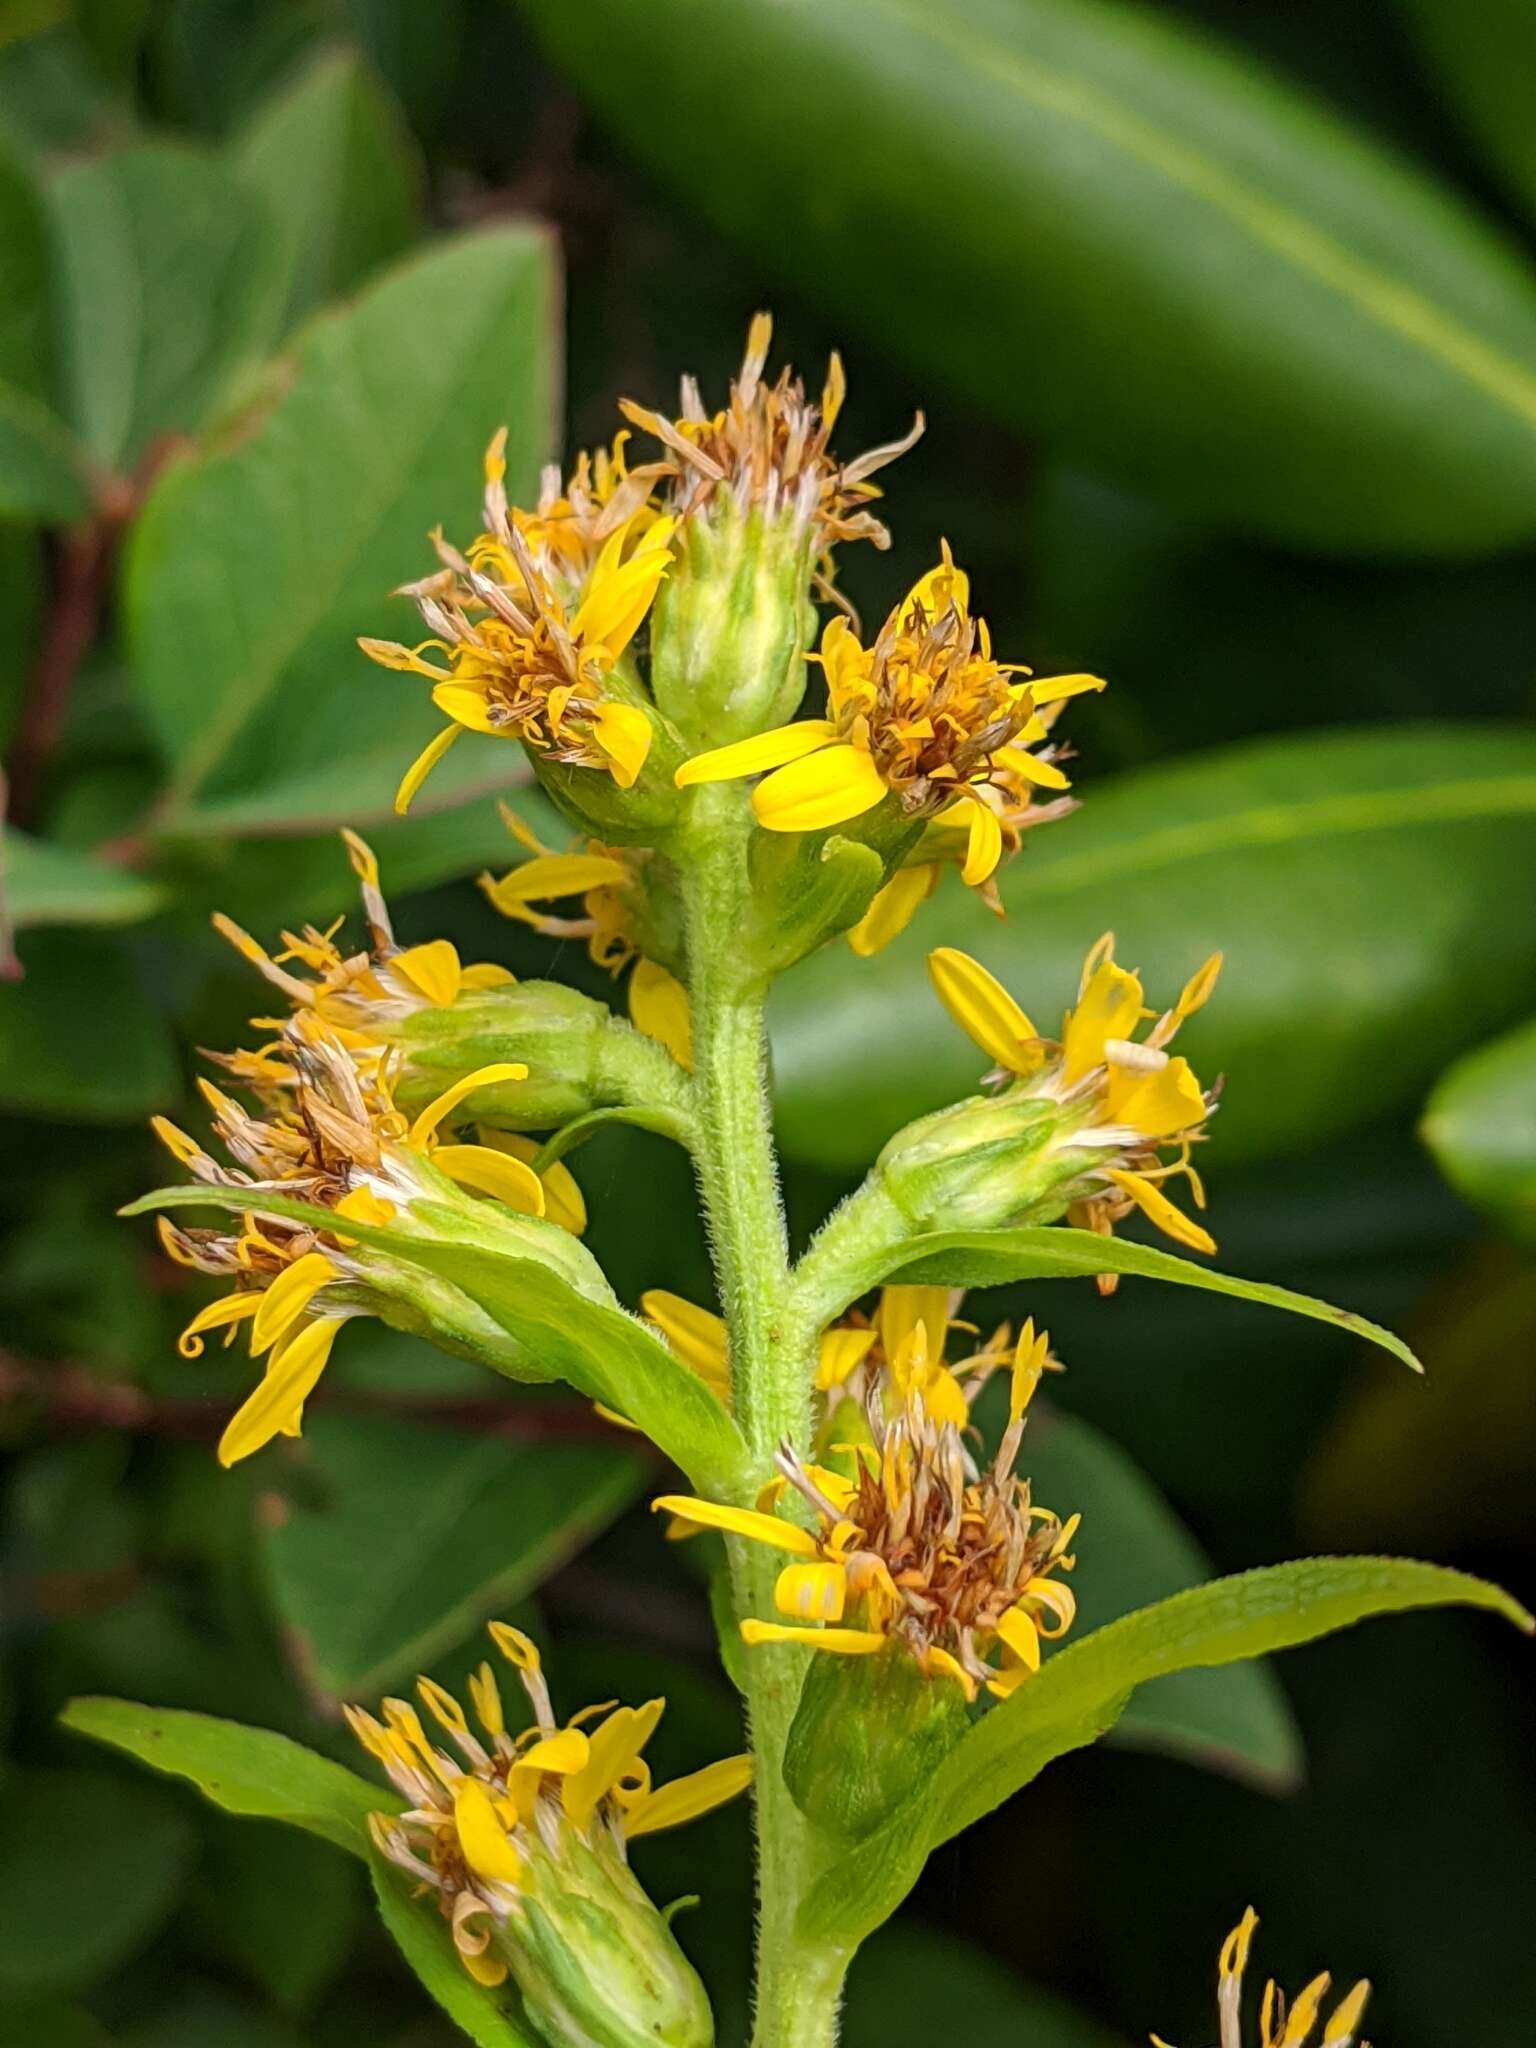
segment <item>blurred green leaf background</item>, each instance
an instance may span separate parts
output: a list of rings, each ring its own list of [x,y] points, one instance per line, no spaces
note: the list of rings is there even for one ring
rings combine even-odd
[[[466,742],[405,827],[388,815],[395,778],[430,730],[419,693],[361,660],[353,636],[403,630],[390,587],[425,568],[427,530],[473,522],[483,444],[506,422],[511,485],[613,430],[616,395],[660,402],[684,369],[720,392],[759,305],[810,380],[836,345],[851,370],[845,447],[894,438],[921,406],[928,435],[886,480],[895,551],[844,562],[850,596],[878,617],[949,538],[1007,657],[1111,677],[1071,711],[1080,814],[1034,837],[1005,880],[1006,924],[947,883],[903,941],[869,963],[831,949],[781,984],[774,1030],[792,1221],[803,1238],[896,1124],[973,1084],[975,1058],[926,992],[921,956],[937,938],[975,950],[1049,1019],[1103,928],[1162,995],[1219,945],[1229,964],[1189,1051],[1229,1083],[1205,1158],[1225,1267],[1342,1302],[1406,1331],[1428,1381],[1338,1331],[1145,1281],[988,1292],[976,1315],[1043,1314],[1069,1367],[1036,1434],[1042,1497],[1086,1511],[1079,1590],[1093,1619],[1303,1547],[1404,1549],[1532,1591],[1536,1326],[1536,0],[437,0],[7,0],[0,7],[0,738],[8,792],[0,883],[0,2041],[74,2048],[436,2048],[457,2037],[411,1981],[339,1847],[219,1814],[54,1724],[69,1694],[115,1694],[289,1733],[351,1765],[340,1702],[473,1665],[486,1615],[512,1611],[546,1637],[562,1697],[670,1697],[654,1760],[664,1775],[738,1746],[740,1716],[708,1622],[708,1544],[669,1548],[643,1504],[665,1468],[556,1390],[512,1388],[375,1327],[348,1333],[305,1439],[226,1475],[211,1454],[235,1381],[222,1359],[179,1360],[173,1335],[197,1298],[117,1206],[162,1177],[144,1119],[191,1110],[192,1046],[235,1043],[256,990],[207,921],[221,907],[262,935],[352,908],[341,823],[375,841],[401,932],[603,989],[586,960],[494,918],[468,880],[507,845],[494,800],[520,781],[514,749]],[[1250,1898],[1265,1916],[1263,1962],[1296,1982],[1323,1966],[1375,1979],[1372,2036],[1399,2048],[1524,2048],[1536,2008],[1536,1835],[1524,1648],[1462,1617],[1422,1616],[1294,1652],[1283,1666],[1160,1680],[1117,1731],[944,1850],[851,1978],[848,2040],[927,2048],[946,2013],[1040,2048],[1205,2038],[1215,1944]],[[686,1166],[651,1136],[606,1132],[573,1158],[616,1288],[708,1289]],[[747,2001],[748,1821],[736,1810],[636,1850],[657,1896],[705,1895],[679,1924],[735,2044]]]

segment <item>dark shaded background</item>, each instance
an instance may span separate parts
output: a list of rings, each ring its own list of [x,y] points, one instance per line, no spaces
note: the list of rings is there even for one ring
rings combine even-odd
[[[231,1395],[223,1366],[174,1359],[190,1297],[115,1206],[161,1176],[141,1117],[185,1099],[190,1045],[232,1042],[252,992],[203,931],[209,904],[232,899],[262,933],[345,900],[281,839],[136,840],[163,771],[122,644],[112,561],[81,562],[76,525],[19,515],[0,531],[0,713],[35,834],[146,874],[170,893],[103,956],[67,923],[21,937],[26,976],[0,1008],[4,1527],[0,1708],[10,1757],[0,1795],[0,2040],[222,2048],[421,2047],[447,2038],[370,1922],[351,1867],[315,1844],[227,1821],[55,1734],[50,1718],[71,1691],[104,1691],[231,1714],[337,1747],[336,1694],[371,1668],[305,1636],[339,1545],[364,1588],[426,1555],[390,1458],[414,1426],[440,1443],[421,1505],[484,1497],[480,1550],[442,1565],[442,1603],[458,1620],[436,1633],[430,1564],[394,1634],[451,1675],[477,1656],[471,1631],[498,1603],[497,1504],[565,1487],[585,1504],[537,1597],[562,1698],[670,1693],[658,1761],[686,1767],[736,1740],[697,1575],[663,1543],[575,1405],[521,1399],[384,1334],[348,1333],[304,1449],[220,1475],[210,1450]],[[877,616],[948,535],[1007,654],[1107,673],[1114,687],[1071,721],[1085,810],[1118,772],[1265,735],[1432,719],[1528,720],[1536,608],[1530,552],[1475,541],[1454,562],[1344,546],[1306,553],[1255,537],[1266,521],[1191,516],[1182,484],[1136,493],[1027,430],[1034,364],[921,241],[906,286],[990,347],[1021,393],[1008,416],[918,369],[883,310],[792,289],[794,212],[726,240],[591,116],[589,105],[644,92],[634,75],[575,85],[550,70],[512,8],[195,0],[164,6],[11,6],[0,32],[0,138],[42,181],[148,130],[219,151],[326,51],[351,51],[399,113],[398,160],[420,187],[425,235],[531,214],[553,225],[565,260],[565,445],[606,438],[617,392],[658,401],[686,367],[719,392],[758,305],[810,377],[838,344],[851,369],[845,448],[895,436],[921,404],[929,433],[888,481],[896,551],[845,560],[847,589]],[[1377,1980],[1371,2035],[1386,2048],[1519,2048],[1536,2032],[1535,1867],[1525,1647],[1476,1617],[1384,1622],[1288,1658],[1281,1671],[1309,1752],[1306,1783],[1290,1797],[1125,1748],[1075,1756],[933,1863],[902,1919],[855,1971],[848,2039],[915,2048],[955,2022],[1040,2044],[1209,2039],[1215,1946],[1250,1898],[1266,1919],[1259,1959],[1297,1983],[1320,1966]],[[1320,1293],[1406,1329],[1431,1368],[1428,1387],[1316,1326],[1134,1284],[1110,1304],[1061,1290],[1045,1306],[1068,1373],[1058,1403],[1110,1432],[1145,1465],[1223,1571],[1317,1547],[1406,1549],[1530,1590],[1535,1284],[1527,1253],[1452,1193],[1416,1133],[1422,1088],[1384,1119],[1223,1167],[1218,1123],[1209,1173],[1225,1266]],[[1501,129],[1433,6],[1203,3],[1131,10],[1216,30],[1358,129],[1406,151],[1530,250]],[[625,1300],[647,1285],[708,1288],[685,1169],[658,1145],[601,1138],[579,1160],[598,1250]],[[706,1888],[705,1906],[679,1926],[718,1995],[723,2041],[740,2038],[748,1915],[746,1819],[732,1812],[642,1858],[659,1896]],[[499,923],[457,876],[489,857],[483,833],[398,907],[401,929],[600,987],[591,968]],[[1516,963],[1497,1015],[1451,984],[1463,1051],[1532,1008],[1530,803],[1480,917]],[[1465,9],[1516,70],[1536,48],[1536,9],[1512,0]],[[802,1156],[788,1165],[792,1220],[807,1231],[850,1177]],[[61,715],[35,746],[38,679],[57,685],[61,613],[83,627]],[[1415,942],[1415,902],[1381,894],[1382,961]],[[694,8],[694,34],[730,45],[736,7]],[[122,1080],[72,1103],[70,1065]],[[1507,1120],[1536,1131],[1529,1063]],[[509,1462],[458,1465],[467,1428]],[[699,131],[729,150],[729,108],[709,107]],[[350,1483],[356,1512],[339,1535],[325,1516]],[[835,191],[842,136],[826,135],[824,177]],[[1027,1983],[1077,2007],[1082,2022],[1037,2003]],[[1230,1075],[1233,1093],[1267,1087],[1255,1068]],[[1292,1047],[1309,1019],[1272,1020]],[[1341,1065],[1339,1098],[1371,1079]],[[36,1083],[40,1045],[63,1074]]]

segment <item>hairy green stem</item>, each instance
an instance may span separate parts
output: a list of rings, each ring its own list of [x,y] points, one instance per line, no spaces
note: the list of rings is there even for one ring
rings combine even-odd
[[[694,1061],[695,1157],[730,1344],[733,1403],[750,1452],[740,1505],[749,1505],[774,1471],[774,1452],[785,1439],[803,1447],[811,1434],[816,1327],[795,1310],[768,1096],[763,1012],[767,975],[750,957],[751,893],[746,854],[752,823],[744,792],[729,784],[701,787],[693,797],[684,867]],[[759,1910],[754,2048],[832,2048],[845,1957],[804,1941],[794,1926],[799,1903],[821,1864],[816,1839],[783,1784],[782,1760],[804,1673],[804,1653],[775,1647],[747,1655],[747,1703],[755,1761]],[[754,1544],[731,1543],[733,1604],[736,1617],[772,1614],[772,1584],[782,1560]]]

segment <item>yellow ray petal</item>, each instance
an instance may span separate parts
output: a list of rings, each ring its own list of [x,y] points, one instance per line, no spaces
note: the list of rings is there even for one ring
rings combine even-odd
[[[1042,759],[1021,748],[1011,748],[1004,751],[1007,766],[1019,779],[1045,789],[1060,791],[1070,788],[1070,781],[1066,774],[1053,763]]]
[[[463,1777],[453,1787],[454,1820],[460,1848],[473,1875],[492,1882],[516,1886],[523,1874],[524,1860],[507,1835],[486,1787],[475,1777]]]
[[[1031,1020],[998,980],[971,957],[954,948],[939,948],[929,954],[928,967],[931,981],[943,1006],[973,1041],[999,1065],[1017,1074],[1035,1072],[1045,1055],[1030,1043],[1038,1037]]]
[[[518,1757],[515,1768],[540,1774],[547,1773],[568,1776],[582,1771],[590,1760],[590,1739],[578,1728],[568,1727],[535,1742]]]
[[[652,1502],[652,1510],[672,1514],[698,1527],[715,1529],[804,1557],[819,1556],[819,1544],[810,1532],[773,1515],[678,1495],[663,1495]]]
[[[556,1161],[545,1167],[540,1175],[545,1199],[544,1217],[578,1237],[587,1227],[588,1216],[585,1200],[578,1182],[563,1162]],[[541,1148],[537,1140],[525,1134],[497,1131],[481,1128],[478,1134],[483,1146],[488,1146],[530,1166]]]
[[[458,723],[452,723],[442,729],[411,763],[401,780],[394,796],[393,807],[396,813],[403,816],[408,812],[411,803],[432,770],[458,738],[462,729]]]
[[[1328,2020],[1320,2048],[1349,2048],[1358,2029],[1372,1988],[1368,1980],[1361,1980],[1355,1984]]]
[[[945,1287],[892,1285],[882,1289],[877,1314],[877,1325],[887,1361],[893,1365],[902,1357],[914,1332],[922,1329],[925,1363],[941,1361],[949,1326],[950,1291]]]
[[[780,1570],[775,1584],[774,1604],[778,1612],[804,1621],[841,1622],[844,1613],[847,1591],[847,1568],[837,1563],[819,1561],[792,1564]]]
[[[339,1268],[321,1252],[314,1251],[302,1256],[277,1275],[262,1292],[252,1323],[251,1346],[253,1353],[259,1353],[281,1338],[305,1310],[314,1294],[337,1277]]]
[[[716,1761],[700,1770],[670,1782],[645,1796],[624,1814],[625,1835],[632,1837],[675,1827],[734,1798],[750,1784],[753,1770],[751,1755],[740,1755]]]
[[[1213,1255],[1217,1248],[1211,1235],[1181,1212],[1154,1183],[1142,1176],[1128,1171],[1110,1169],[1106,1176],[1126,1194],[1158,1228],[1178,1242],[1192,1249]]]
[[[290,1342],[272,1354],[263,1379],[228,1424],[221,1437],[217,1453],[220,1464],[228,1468],[264,1446],[276,1433],[297,1434],[305,1401],[320,1378],[343,1318],[326,1318],[307,1324]]]
[[[450,682],[437,685],[432,692],[433,703],[459,727],[494,736],[502,734],[502,729],[491,720],[484,692],[462,683]]]
[[[668,970],[643,956],[635,964],[630,977],[627,998],[630,1018],[636,1029],[665,1048],[682,1068],[692,1069],[691,1017],[686,989]]]
[[[639,1312],[658,1327],[675,1353],[699,1377],[712,1384],[725,1382],[728,1374],[728,1348],[727,1327],[721,1316],[665,1290],[656,1289],[641,1293]]]
[[[521,1213],[543,1217],[546,1209],[545,1191],[539,1176],[529,1166],[497,1148],[468,1144],[451,1144],[438,1147],[432,1154],[433,1164],[456,1183],[498,1199]]]
[[[470,1095],[483,1087],[525,1080],[528,1074],[527,1065],[517,1062],[499,1062],[482,1067],[465,1076],[440,1095],[419,1114],[410,1128],[407,1141],[415,1149],[422,1150],[446,1116]]]
[[[968,887],[977,887],[989,878],[996,869],[1002,853],[1002,830],[997,816],[985,802],[976,800],[969,804],[967,848],[962,868],[962,880]]]
[[[1103,1061],[1106,1039],[1128,1037],[1140,1017],[1143,1000],[1142,984],[1136,976],[1118,967],[1112,959],[1104,959],[1094,968],[1076,1008],[1071,1012],[1063,1037],[1063,1082],[1069,1086]]]
[[[1086,692],[1102,692],[1106,686],[1105,679],[1086,673],[1075,673],[1030,679],[1029,692],[1036,705],[1052,704]]]
[[[1160,1069],[1146,1076],[1112,1106],[1113,1122],[1128,1125],[1150,1138],[1164,1138],[1192,1128],[1203,1120],[1207,1111],[1201,1088],[1186,1060],[1176,1056]]]
[[[189,1359],[201,1356],[204,1349],[201,1339],[202,1333],[214,1328],[231,1327],[242,1320],[257,1313],[264,1297],[261,1292],[245,1291],[225,1296],[205,1306],[187,1325],[178,1339],[177,1347],[181,1356]]]
[[[876,1332],[873,1328],[833,1327],[822,1334],[819,1342],[816,1387],[823,1391],[842,1384],[866,1358],[875,1341]]]
[[[402,977],[437,1007],[448,1007],[456,1000],[462,983],[462,971],[458,951],[449,940],[441,939],[408,949],[390,958],[389,965],[393,972]]]
[[[624,885],[630,873],[622,862],[610,856],[587,854],[540,855],[518,866],[504,876],[486,885],[486,893],[498,908],[585,893],[596,888]]]
[[[1032,1672],[1038,1670],[1040,1663],[1040,1639],[1034,1620],[1023,1607],[1015,1606],[1001,1616],[997,1625],[997,1635],[1020,1665]]]
[[[652,739],[652,726],[647,714],[639,707],[608,701],[598,705],[591,716],[593,737],[605,755],[615,783],[626,790],[635,783],[647,757]]]
[[[564,1781],[563,1809],[575,1827],[584,1829],[597,1805],[635,1765],[662,1715],[665,1701],[654,1699],[641,1708],[618,1707],[591,1733],[588,1761],[580,1771]]]
[[[775,770],[752,791],[753,814],[765,829],[780,832],[804,832],[824,829],[861,815],[883,800],[887,787],[871,755],[858,747],[837,742]]]
[[[864,915],[847,933],[848,944],[857,956],[867,958],[876,954],[902,931],[937,885],[940,878],[940,865],[931,862],[901,869],[876,893]]]
[[[740,1623],[742,1641],[749,1646],[780,1644],[805,1645],[840,1655],[867,1655],[876,1653],[885,1648],[888,1639],[881,1633],[841,1627],[802,1627],[748,1618]]]
[[[803,720],[700,754],[683,763],[673,778],[679,789],[706,782],[735,779],[781,767],[829,744],[836,736],[835,726],[825,720]]]

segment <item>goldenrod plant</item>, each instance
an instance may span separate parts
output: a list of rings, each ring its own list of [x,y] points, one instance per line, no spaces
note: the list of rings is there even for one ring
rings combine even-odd
[[[846,380],[835,356],[816,395],[770,360],[771,322],[760,314],[723,402],[685,378],[675,414],[626,400],[612,446],[545,476],[530,506],[510,500],[504,434],[485,453],[480,531],[433,535],[425,573],[396,594],[420,614],[421,639],[365,638],[382,690],[425,691],[444,723],[397,784],[404,814],[450,749],[516,750],[572,840],[552,847],[512,811],[510,865],[482,882],[487,901],[521,928],[584,941],[601,967],[629,974],[628,1021],[575,990],[462,959],[449,941],[397,942],[373,852],[349,833],[366,928],[286,931],[274,947],[220,921],[273,999],[205,1091],[223,1158],[171,1123],[158,1128],[189,1182],[144,1196],[173,1258],[224,1285],[185,1325],[184,1354],[217,1335],[251,1360],[218,1457],[231,1466],[301,1433],[347,1323],[372,1318],[514,1382],[563,1380],[679,1471],[653,1488],[669,1534],[706,1565],[723,1538],[712,1610],[745,1713],[748,1751],[655,1786],[644,1753],[662,1704],[598,1706],[559,1723],[528,1632],[492,1625],[528,1701],[512,1714],[487,1663],[469,1681],[474,1718],[433,1678],[408,1702],[347,1716],[378,1773],[367,1779],[253,1731],[85,1700],[70,1721],[193,1779],[221,1804],[306,1825],[370,1860],[385,1921],[444,2008],[481,2043],[568,2048],[703,2048],[715,2035],[703,1984],[628,1861],[629,1843],[751,1788],[758,1868],[753,2048],[831,2048],[850,1959],[902,1902],[934,1849],[1026,1787],[1049,1762],[1110,1732],[1148,1681],[1255,1658],[1385,1612],[1457,1602],[1532,1623],[1495,1585],[1429,1563],[1344,1555],[1265,1566],[1106,1616],[1093,1589],[1114,1560],[1095,1490],[1037,1500],[1030,1478],[1042,1386],[1060,1367],[1043,1324],[1048,1280],[1196,1288],[1335,1323],[1415,1365],[1401,1341],[1351,1313],[1217,1268],[1199,1157],[1219,1127],[1223,1084],[1169,1046],[1218,993],[1219,953],[1154,1000],[1109,933],[1084,932],[1078,983],[1016,993],[946,937],[947,868],[995,907],[998,868],[1067,824],[1073,703],[1105,688],[1093,672],[1039,675],[994,644],[969,577],[937,534],[924,572],[871,630],[842,595],[840,552],[888,542],[875,479],[922,427],[860,456],[835,453]],[[895,1131],[858,1187],[793,1257],[780,1190],[765,1004],[778,975],[827,947],[851,982],[914,918],[927,921],[932,995],[977,1048],[974,1092]],[[590,1132],[629,1121],[682,1147],[694,1166],[718,1295],[714,1307],[656,1288],[628,1311],[582,1239],[587,1203],[567,1160]],[[1265,2048],[1301,2048],[1322,2006],[1320,1979],[1283,2016],[1272,1991],[1260,2021]],[[965,1290],[1007,1282],[1034,1289],[1022,1328],[971,1323]],[[1250,1915],[1222,1959],[1222,2048],[1235,2048]],[[1354,2039],[1364,1986],[1322,2023],[1326,2048]],[[1145,1222],[1177,1251],[1123,1232]],[[1009,915],[1029,919],[1027,872]]]

